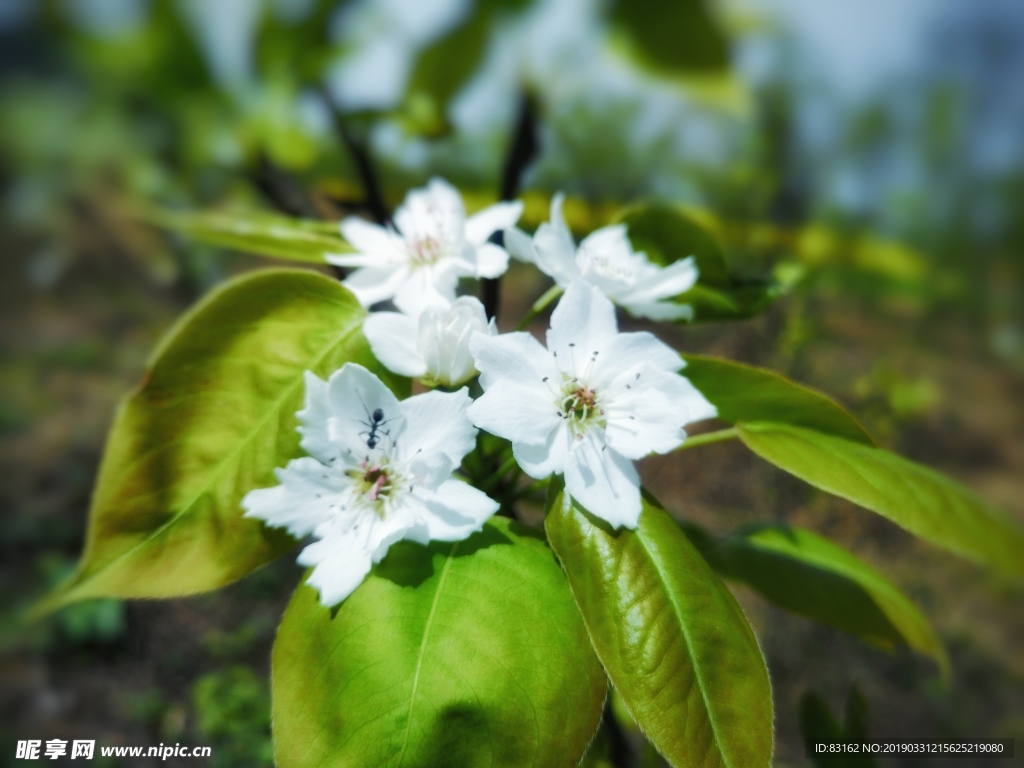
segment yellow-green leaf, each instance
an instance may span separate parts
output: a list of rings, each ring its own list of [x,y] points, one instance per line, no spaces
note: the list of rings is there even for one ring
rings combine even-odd
[[[789,424],[755,423],[739,424],[740,439],[759,456],[813,485],[878,513],[924,539],[966,558],[1017,574],[1024,574],[1024,532],[999,511],[979,498],[967,488],[935,471],[889,452],[860,443]]]
[[[717,549],[726,577],[742,580],[777,605],[822,623],[855,635],[872,644],[889,650],[898,645],[905,645],[934,659],[944,674],[948,676],[949,662],[943,647],[927,619],[903,593],[875,569],[837,545],[805,529],[775,524],[766,524],[733,534],[718,543]]]
[[[217,289],[190,311],[162,341],[137,389],[120,406],[107,443],[89,515],[85,550],[76,572],[39,606],[44,611],[87,597],[166,597],[208,591],[237,579],[286,551],[294,542],[287,534],[242,517],[241,498],[252,488],[276,484],[273,470],[300,454],[296,416],[304,398],[303,373],[308,369],[324,378],[348,361],[360,362],[400,388],[408,384],[388,376],[375,361],[360,330],[364,313],[353,296],[336,281],[306,270],[268,270],[248,274]]]
[[[577,765],[598,726],[608,685],[561,570],[539,532],[502,518],[495,518],[464,542],[435,542],[426,547],[404,541],[395,545],[361,585],[335,611],[320,605],[315,590],[303,585],[296,591],[279,629],[273,652],[274,741],[278,768],[324,768],[328,766],[372,766],[394,768],[558,768]]]
[[[561,560],[594,646],[612,682],[641,730],[673,766],[723,766],[729,768],[754,768],[770,766],[773,752],[773,711],[768,673],[754,633],[734,598],[672,518],[646,495],[637,530],[615,530],[575,505],[557,480],[551,487],[546,524],[550,543]]]

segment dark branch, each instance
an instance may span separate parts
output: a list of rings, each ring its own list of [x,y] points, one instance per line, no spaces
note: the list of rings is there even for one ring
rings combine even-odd
[[[277,166],[266,155],[261,153],[256,170],[253,175],[253,182],[267,201],[280,212],[293,217],[316,219],[324,218],[293,176]],[[345,278],[345,269],[331,265],[330,270],[339,280]]]
[[[514,200],[519,191],[523,173],[536,156],[539,148],[536,107],[528,91],[521,94],[516,125],[505,160],[500,187],[500,199],[504,201]],[[496,279],[483,279],[482,284],[482,302],[489,319],[496,316],[499,308],[500,290],[500,278]],[[499,232],[492,236],[492,242],[503,246],[503,235]]]
[[[292,176],[272,162],[266,155],[261,153],[253,177],[253,182],[267,201],[277,210],[289,216],[304,218],[322,218],[307,195]]]
[[[500,190],[500,198],[505,201],[513,200],[519,193],[523,172],[536,156],[539,148],[536,107],[532,98],[526,91],[520,95],[520,101],[516,127],[509,148],[504,165]]]
[[[332,112],[335,129],[353,160],[363,188],[366,208],[378,224],[385,226],[390,223],[390,213],[384,199],[365,135],[357,136],[343,113],[336,108],[326,89],[321,89],[322,94],[327,103],[332,105]]]

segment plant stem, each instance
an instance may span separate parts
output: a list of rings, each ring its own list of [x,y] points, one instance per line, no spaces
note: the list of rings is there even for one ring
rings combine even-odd
[[[517,326],[516,330],[521,331],[527,328],[529,324],[555,300],[563,293],[563,289],[557,285],[550,288],[539,298],[534,303],[529,311],[520,322]]]
[[[524,90],[521,94],[516,124],[505,160],[499,194],[501,201],[511,201],[516,197],[519,191],[523,172],[536,155],[539,148],[536,110],[533,101],[528,92]],[[481,298],[488,319],[496,317],[498,312],[500,299],[500,278],[490,279],[485,278],[481,282]],[[503,246],[503,237],[501,232],[493,234],[491,241]]]
[[[268,202],[281,212],[289,216],[308,219],[320,218],[319,214],[303,190],[292,176],[275,165],[265,154],[260,153],[256,170],[252,180]]]
[[[481,483],[480,490],[487,492],[491,490],[498,485],[507,473],[518,465],[514,456],[510,455],[494,472]]]
[[[730,428],[696,435],[687,437],[686,439],[676,450],[688,449],[738,438],[740,433],[737,427]]]

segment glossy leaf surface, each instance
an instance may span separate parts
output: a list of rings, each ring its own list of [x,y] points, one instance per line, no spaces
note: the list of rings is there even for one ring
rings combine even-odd
[[[770,421],[803,427],[868,445],[874,445],[872,438],[853,416],[842,406],[822,393],[788,379],[772,371],[719,358],[684,354],[687,365],[682,372],[718,409],[718,419],[731,423]]]
[[[161,342],[139,387],[121,404],[109,437],[90,512],[85,551],[75,575],[46,600],[47,609],[90,596],[165,597],[206,591],[229,583],[284,552],[295,542],[285,534],[243,517],[240,499],[252,488],[277,484],[273,470],[301,453],[296,416],[304,397],[303,372],[308,368],[324,378],[350,360],[361,363],[398,386],[376,363],[360,330],[364,314],[353,296],[337,282],[310,271],[270,270],[252,273],[221,286],[195,306]]]
[[[753,632],[735,599],[687,538],[675,521],[650,498],[645,498],[638,529],[614,531],[573,504],[562,488],[553,485],[546,522],[549,539],[564,567],[594,645],[611,680],[643,733],[674,766],[722,766],[754,768],[772,763],[773,723],[771,691],[765,664]]]
[[[407,542],[396,544],[356,591],[334,611],[320,605],[314,589],[301,585],[290,603],[278,633],[273,655],[273,705],[277,765],[281,768],[319,768],[324,765],[436,768],[572,766],[578,763],[597,728],[608,683],[592,648],[564,575],[540,533],[503,518],[492,518],[481,531],[461,543],[436,542],[427,547]]]
[[[980,499],[966,487],[928,468],[889,452],[833,436],[790,425],[771,423],[747,423],[739,425],[740,437],[747,446],[761,457],[813,485],[878,513],[924,539],[974,561],[989,564],[1010,573],[1024,573],[1024,532],[1001,513]]]
[[[163,210],[152,210],[143,213],[142,217],[157,226],[181,233],[199,242],[243,252],[300,262],[325,265],[325,254],[349,252],[353,249],[340,236],[337,224],[292,218],[265,213],[236,214],[215,212],[179,212]]]
[[[742,580],[777,605],[822,623],[850,633],[885,649],[904,644],[936,661],[944,673],[948,673],[948,660],[942,645],[927,619],[908,598],[876,570],[852,554],[826,539],[804,529],[780,525],[765,525],[726,537],[717,546],[726,577]]]

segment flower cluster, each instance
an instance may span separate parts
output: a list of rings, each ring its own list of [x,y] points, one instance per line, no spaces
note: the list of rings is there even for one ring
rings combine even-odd
[[[340,229],[356,253],[329,256],[330,263],[355,269],[344,282],[366,309],[389,300],[400,310],[370,312],[362,328],[375,356],[389,371],[450,391],[478,376],[483,393],[473,402],[465,387],[455,392],[436,389],[401,401],[369,370],[350,362],[325,382],[308,372],[305,409],[298,413],[303,448],[308,454],[278,471],[279,485],[250,492],[243,501],[247,515],[315,540],[302,551],[299,562],[314,567],[307,582],[320,590],[321,602],[332,606],[347,597],[395,541],[459,540],[478,530],[500,504],[454,475],[476,443],[477,427],[510,441],[515,462],[534,479],[564,474],[566,490],[578,504],[615,527],[636,527],[642,509],[635,461],[649,454],[670,452],[684,442],[686,424],[715,416],[715,409],[681,374],[683,358],[650,333],[619,333],[614,304],[636,315],[660,319],[686,318],[690,308],[667,301],[692,287],[698,274],[691,258],[661,269],[632,249],[624,226],[605,227],[589,235],[577,248],[561,214],[562,196],[553,199],[550,223],[542,224],[532,239],[514,227],[522,211],[522,203],[500,203],[467,218],[458,191],[437,178],[424,189],[411,191],[387,228],[349,217]],[[510,254],[489,239],[499,231],[512,254],[539,267],[565,291],[552,315],[545,346],[527,332],[501,334],[476,297],[454,295],[460,277],[495,278],[506,272]]]

